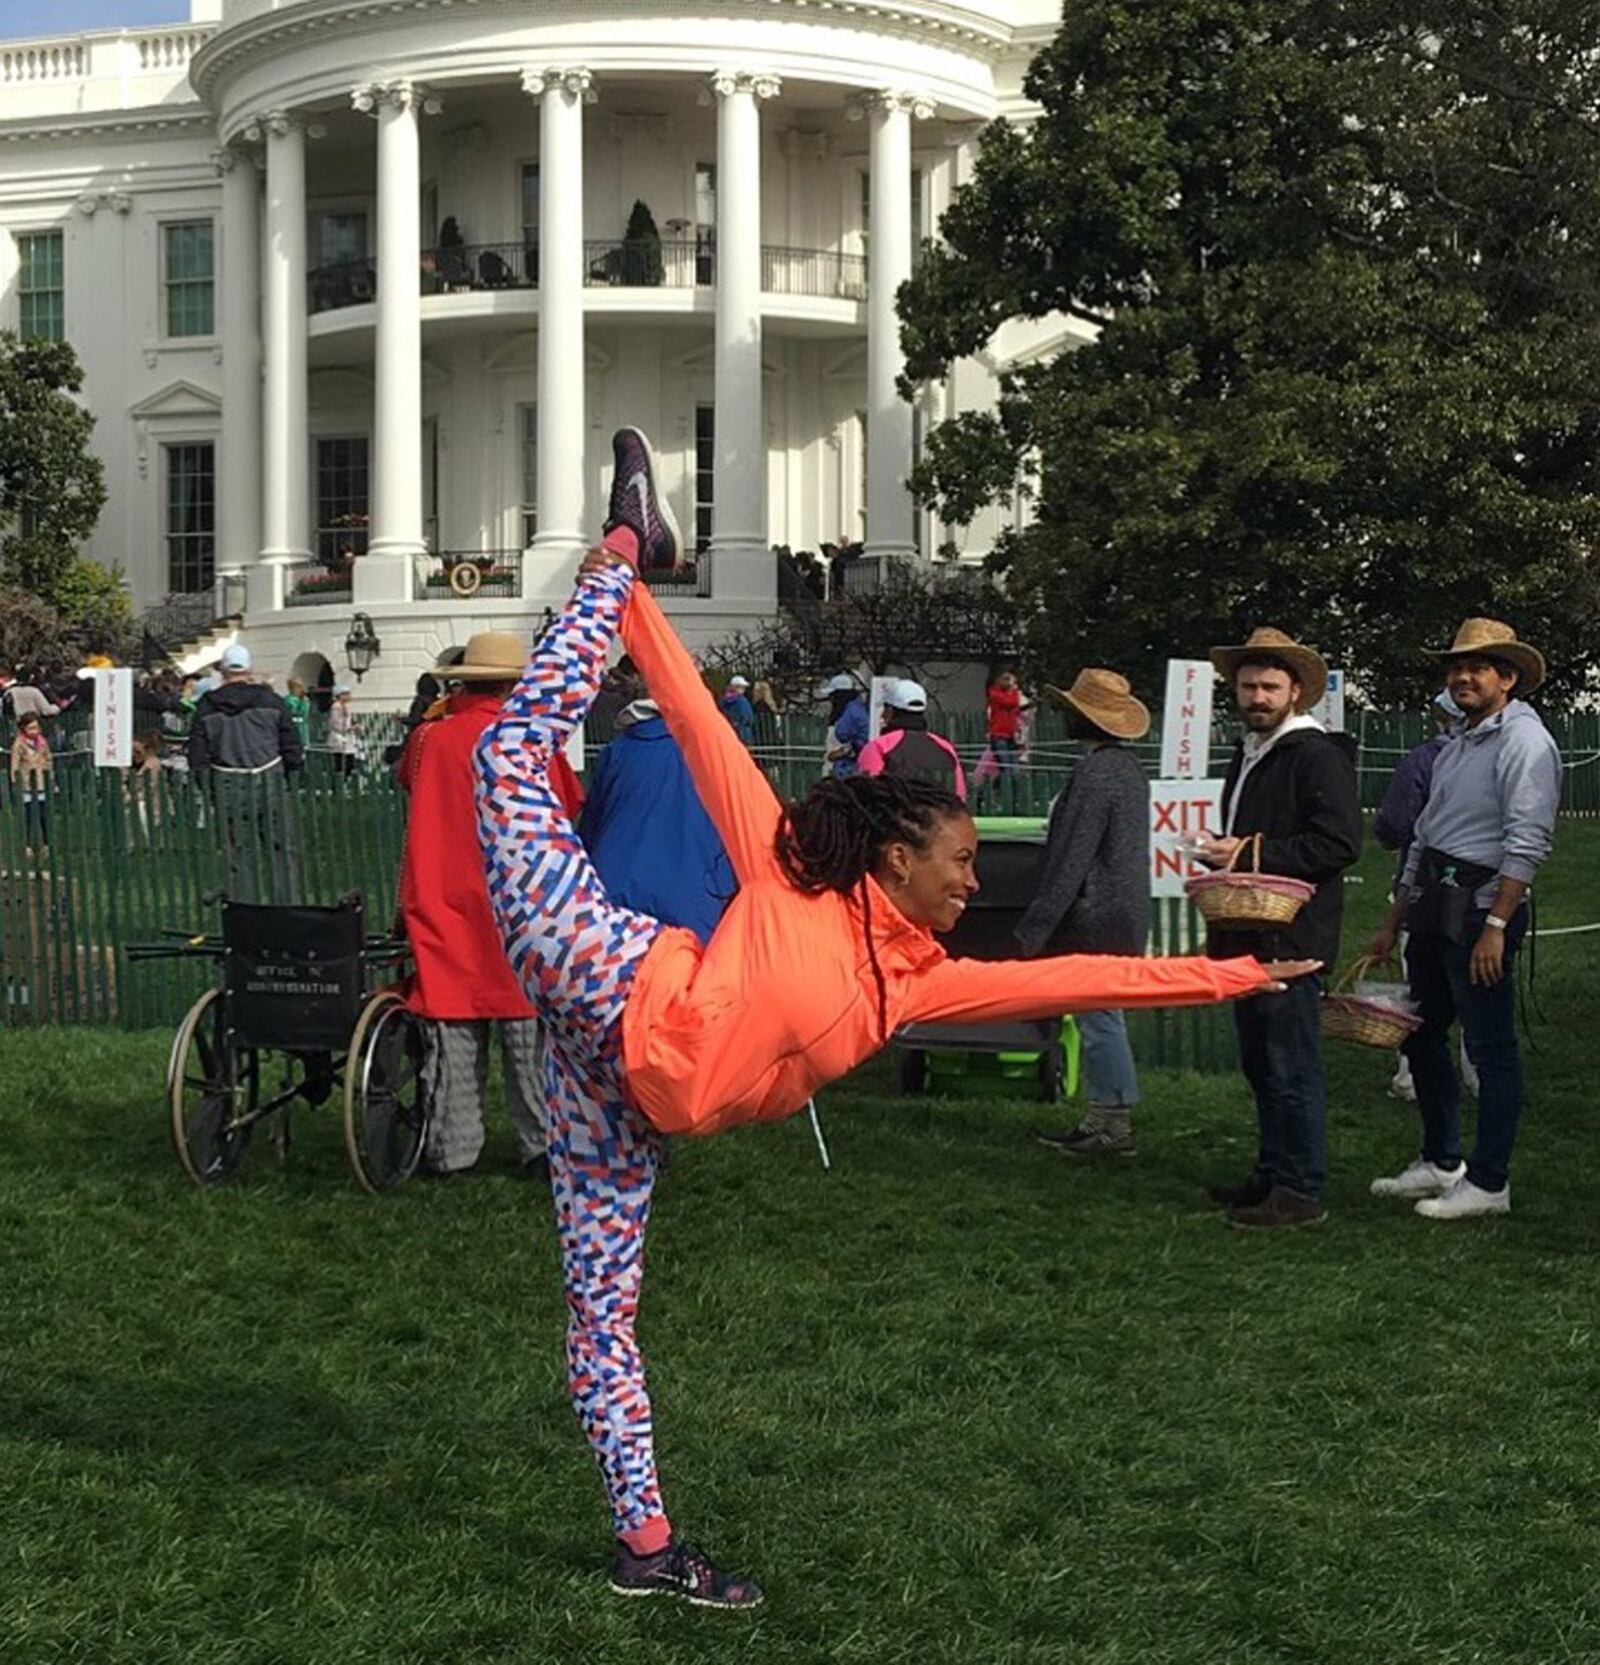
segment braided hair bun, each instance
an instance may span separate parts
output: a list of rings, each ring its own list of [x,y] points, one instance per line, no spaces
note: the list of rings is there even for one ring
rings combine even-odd
[[[886,845],[897,842],[924,850],[939,822],[966,811],[963,801],[944,788],[906,777],[856,775],[822,780],[802,799],[786,806],[776,838],[776,854],[789,880],[800,890],[811,895],[829,889],[848,894],[872,870]]]

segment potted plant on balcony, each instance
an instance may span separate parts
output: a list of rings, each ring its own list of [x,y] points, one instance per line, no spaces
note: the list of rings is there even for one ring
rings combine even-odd
[[[636,200],[631,211],[620,252],[621,284],[632,286],[660,286],[664,279],[664,270],[661,237],[652,213],[643,200]]]

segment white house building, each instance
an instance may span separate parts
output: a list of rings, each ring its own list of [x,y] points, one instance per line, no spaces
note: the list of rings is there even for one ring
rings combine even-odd
[[[651,432],[696,564],[664,592],[687,639],[699,643],[768,620],[777,608],[773,544],[812,549],[845,533],[881,557],[986,552],[994,525],[951,532],[915,509],[905,484],[923,423],[989,400],[1003,360],[1047,349],[1062,332],[1021,330],[911,405],[900,400],[894,294],[996,115],[1027,120],[1021,77],[1059,19],[1059,0],[437,0],[193,0],[189,25],[0,44],[0,326],[69,339],[81,357],[110,499],[89,554],[122,567],[142,607],[175,592],[212,592],[270,675],[344,673],[345,639],[359,609],[383,645],[359,692],[369,704],[398,704],[419,670],[476,628],[520,626],[558,599],[605,512],[612,427],[630,421]]]

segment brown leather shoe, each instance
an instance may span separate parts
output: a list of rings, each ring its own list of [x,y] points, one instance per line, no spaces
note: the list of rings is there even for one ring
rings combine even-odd
[[[1265,1200],[1271,1189],[1271,1184],[1258,1173],[1252,1173],[1244,1181],[1232,1186],[1218,1184],[1208,1187],[1207,1194],[1211,1201],[1227,1209],[1255,1206]]]
[[[1229,1211],[1229,1226],[1240,1229],[1290,1228],[1321,1223],[1328,1215],[1322,1201],[1309,1198],[1275,1185],[1261,1202],[1251,1205],[1234,1207]]]

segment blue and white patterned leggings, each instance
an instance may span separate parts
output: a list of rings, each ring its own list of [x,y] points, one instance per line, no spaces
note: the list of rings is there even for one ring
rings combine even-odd
[[[606,1483],[616,1532],[641,1551],[657,1547],[668,1531],[654,1461],[651,1408],[635,1331],[645,1233],[661,1148],[660,1136],[623,1093],[620,1020],[638,963],[662,928],[657,920],[611,904],[548,780],[548,763],[583,718],[595,696],[633,583],[632,571],[616,568],[583,576],[569,603],[534,650],[519,684],[478,748],[478,817],[492,909],[510,960],[544,1026],[550,1169],[568,1307],[567,1358],[571,1398]]]

